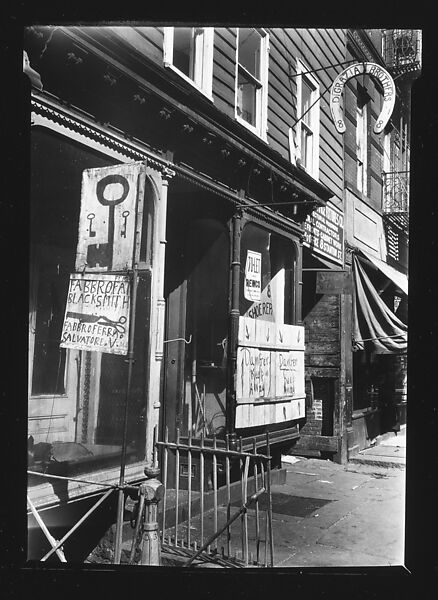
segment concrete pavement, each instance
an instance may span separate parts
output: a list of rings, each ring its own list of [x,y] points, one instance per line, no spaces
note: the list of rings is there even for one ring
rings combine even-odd
[[[362,452],[346,466],[323,460],[297,457],[283,457],[287,475],[285,485],[272,485],[274,541],[275,545],[274,564],[278,567],[298,567],[403,566],[404,559],[405,472],[404,468],[405,432],[380,440],[380,444]],[[285,510],[279,501],[285,494],[294,499]]]

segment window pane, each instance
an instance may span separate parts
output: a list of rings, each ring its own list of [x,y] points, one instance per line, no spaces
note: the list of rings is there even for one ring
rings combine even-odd
[[[194,28],[176,27],[174,29],[173,54],[173,65],[190,78],[194,80]]]
[[[261,35],[253,29],[239,29],[238,58],[239,63],[256,78],[260,80],[260,67],[261,45]]]
[[[302,81],[302,110],[301,114],[303,115],[303,122],[310,126],[311,126],[311,110],[309,110],[312,103],[312,94],[313,90],[308,84],[304,78]]]
[[[95,470],[120,463],[124,404],[126,397],[127,371],[126,357],[100,353],[59,348],[70,275],[74,270],[78,230],[82,173],[84,169],[114,165],[114,160],[42,128],[36,128],[32,133],[31,182],[31,235],[30,338],[29,369],[32,386],[29,400],[28,451],[29,467],[34,471],[64,475]],[[137,303],[137,320],[135,333],[133,377],[128,417],[127,461],[141,460],[144,456],[145,390],[145,365],[148,359],[148,322],[150,294],[149,275],[140,275]],[[152,217],[146,202],[145,211],[148,215],[143,228],[144,235]],[[146,260],[150,241],[142,242],[143,256]],[[30,485],[43,483],[43,478],[32,476]]]
[[[256,126],[257,94],[257,88],[253,81],[248,78],[244,73],[239,70],[238,77],[237,102],[237,114],[251,125]]]
[[[34,252],[34,257],[37,282],[36,304],[33,308],[36,312],[36,317],[33,361],[32,394],[36,395],[45,394],[61,394],[65,392],[64,381],[66,351],[59,347],[69,275],[71,264],[71,258],[62,247],[46,247]]]
[[[240,315],[262,320],[280,323],[292,324],[294,311],[294,249],[292,244],[289,240],[250,223],[245,226],[242,234],[241,247],[240,309]],[[248,279],[247,275],[248,253],[252,256],[260,255],[261,260],[260,287],[260,299],[252,301],[248,299]]]

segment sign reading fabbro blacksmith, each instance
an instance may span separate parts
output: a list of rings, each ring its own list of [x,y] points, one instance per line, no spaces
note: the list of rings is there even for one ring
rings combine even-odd
[[[343,242],[344,220],[343,213],[332,205],[327,204],[326,206],[320,207],[307,217],[305,224],[305,233],[304,244],[317,253],[322,255],[339,264],[343,265]]]
[[[107,274],[83,274],[75,273],[70,275],[70,280],[60,346],[66,348],[94,351],[124,355],[128,352],[130,293],[130,276]]]
[[[364,62],[351,65],[345,69],[337,76],[332,85],[330,93],[330,108],[332,117],[336,128],[339,133],[345,133],[346,129],[345,123],[341,111],[341,98],[345,83],[352,78],[364,74],[368,75],[374,78],[379,82],[383,89],[383,104],[381,112],[376,121],[374,128],[374,133],[379,134],[383,131],[393,111],[395,100],[395,84],[390,74],[382,66],[369,62]]]

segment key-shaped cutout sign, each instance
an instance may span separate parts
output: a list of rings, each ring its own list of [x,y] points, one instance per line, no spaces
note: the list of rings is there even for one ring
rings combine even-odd
[[[145,166],[142,162],[92,169],[88,169],[83,172],[81,197],[81,208],[76,263],[76,271],[118,271],[132,268],[134,257],[135,227],[139,225],[137,210],[138,199],[144,188]]]

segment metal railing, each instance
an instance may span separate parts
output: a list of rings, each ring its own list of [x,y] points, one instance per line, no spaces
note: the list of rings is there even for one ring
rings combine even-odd
[[[390,172],[382,172],[383,182],[382,190],[383,194],[382,203],[382,209],[385,214],[404,213],[408,213],[409,199],[409,171],[394,171]]]
[[[383,57],[387,66],[395,73],[400,74],[421,70],[421,53],[422,49],[421,38],[421,31],[414,29],[389,29],[384,31],[383,40]]]
[[[186,566],[190,566],[198,559],[205,562],[211,559],[220,558],[224,566],[273,566],[273,545],[270,456],[269,435],[266,433],[266,455],[258,452],[255,438],[251,451],[243,451],[242,437],[237,442],[237,448],[231,447],[229,437],[223,440],[201,437],[195,440],[189,432],[188,438],[182,438],[179,430],[176,431],[176,441],[171,441],[166,427],[164,440],[156,443],[162,450],[162,480],[165,490],[160,509],[161,517],[161,545],[164,552],[169,551],[186,557]]]

